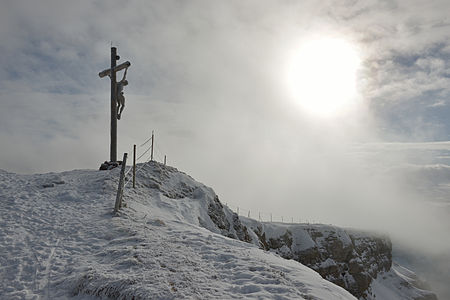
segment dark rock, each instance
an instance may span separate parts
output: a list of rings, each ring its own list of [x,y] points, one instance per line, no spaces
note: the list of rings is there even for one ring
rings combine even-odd
[[[246,242],[251,243],[252,240],[248,232],[247,227],[242,224],[240,220],[238,215],[235,213],[234,212],[233,219],[233,227],[236,232],[237,236],[238,239]]]
[[[301,252],[297,257],[297,260],[316,270],[323,277],[344,288],[358,298],[364,299],[367,295],[368,289],[372,281],[378,274],[391,268],[392,262],[392,246],[390,240],[386,237],[371,235],[354,234],[346,232],[352,241],[349,245],[343,242],[336,233],[331,232],[322,240],[317,240],[318,234],[311,234],[312,239],[318,244],[317,251],[314,247],[305,258]],[[322,264],[328,257],[336,262],[336,267],[331,267]],[[310,233],[315,231],[309,231]]]
[[[213,222],[215,223],[218,228],[222,230],[222,234],[230,229],[230,225],[223,210],[223,207],[219,200],[218,196],[216,195],[215,199],[209,204],[208,210],[208,214]]]
[[[121,161],[117,162],[112,162],[104,161],[106,162],[102,163],[99,169],[100,170],[110,170],[117,167],[122,163]]]
[[[237,214],[234,213],[232,217],[232,223],[231,225],[225,214],[224,208],[217,195],[215,195],[214,199],[209,203],[208,210],[208,214],[211,219],[216,226],[220,229],[222,235],[250,243],[252,239],[251,238],[248,232],[247,227],[242,224]]]
[[[262,227],[260,224],[254,231],[257,236],[259,240],[259,244],[260,248],[261,248],[267,251],[268,249],[269,251],[270,247],[266,239],[266,235],[264,231],[263,233]]]
[[[284,234],[278,238],[269,238],[268,245],[270,249],[278,249],[284,246],[285,245],[290,248],[291,248],[292,244],[292,233],[288,230],[286,230],[285,234]]]
[[[315,244],[306,249],[296,250],[293,246],[292,232],[288,229],[281,236],[267,238],[262,225],[259,225],[253,230],[258,237],[260,246],[264,250],[273,250],[281,256],[287,259],[293,259],[315,270],[324,278],[344,288],[358,298],[363,299],[367,297],[372,280],[377,277],[380,272],[387,271],[391,268],[392,260],[392,246],[390,240],[386,237],[369,234],[354,233],[331,227],[324,229],[324,227],[318,228],[310,225],[298,230],[304,229]]]

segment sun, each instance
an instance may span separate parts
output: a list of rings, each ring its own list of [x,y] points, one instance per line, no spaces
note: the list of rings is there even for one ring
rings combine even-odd
[[[347,110],[355,104],[357,93],[356,85],[357,75],[357,71],[360,65],[360,59],[357,51],[352,44],[342,39],[330,38],[322,38],[320,39],[313,39],[304,43],[298,48],[295,51],[288,63],[287,80],[289,93],[291,97],[303,110],[315,115],[327,117],[335,115]]]

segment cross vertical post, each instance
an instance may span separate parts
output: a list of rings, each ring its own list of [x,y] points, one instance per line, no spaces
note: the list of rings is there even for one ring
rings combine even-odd
[[[116,82],[116,72],[112,71],[110,72],[111,86],[111,115],[110,138],[110,162],[117,162],[117,117]],[[111,47],[111,71],[116,67],[117,55],[117,47]]]

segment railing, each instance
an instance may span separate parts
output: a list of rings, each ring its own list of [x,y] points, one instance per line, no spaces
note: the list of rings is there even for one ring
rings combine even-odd
[[[154,161],[154,154],[161,160],[160,150],[154,151],[157,149],[159,149],[155,143],[155,136],[153,130],[150,138],[149,138],[139,146],[140,148],[146,146],[151,140],[151,145],[141,154],[137,158],[136,149],[136,145],[133,145],[133,164],[126,172],[126,164],[128,153],[124,153],[118,186],[114,211],[116,214],[122,206],[123,191],[131,181],[134,189],[136,185],[136,175],[141,171],[143,167],[149,163],[150,161]],[[136,171],[136,166],[139,161],[144,162]],[[167,156],[164,154],[164,165],[166,165]],[[133,176],[130,178],[126,176],[131,172],[133,172]],[[145,155],[149,153],[150,150],[150,156],[146,159]]]

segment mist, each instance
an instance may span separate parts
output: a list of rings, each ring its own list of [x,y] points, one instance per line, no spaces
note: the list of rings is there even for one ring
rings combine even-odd
[[[222,201],[235,211],[266,221],[315,222],[384,232],[390,235],[396,247],[414,254],[411,265],[417,265],[414,255],[430,257],[433,264],[440,264],[443,276],[448,276],[450,267],[441,257],[450,251],[449,229],[450,161],[449,122],[446,114],[449,110],[449,33],[446,15],[448,3],[439,0],[429,5],[422,1],[375,1],[355,4],[348,1],[326,1],[319,5],[314,1],[291,2],[229,1],[157,2],[129,1],[125,7],[121,1],[100,1],[84,5],[46,1],[33,10],[26,1],[2,2],[0,13],[1,60],[0,79],[0,135],[1,141],[0,168],[19,173],[49,172],[85,168],[95,169],[109,157],[109,81],[98,77],[97,73],[109,66],[109,46],[116,46],[122,61],[131,60],[128,78],[130,84],[125,88],[126,106],[118,127],[118,153],[130,152],[133,144],[139,145],[155,131],[159,162],[167,155],[168,164],[185,172],[214,189]],[[286,89],[286,68],[300,41],[312,35],[343,38],[357,46],[362,63],[359,69],[357,104],[347,111],[329,118],[318,117],[303,111]],[[441,296],[450,294],[439,286]]]

